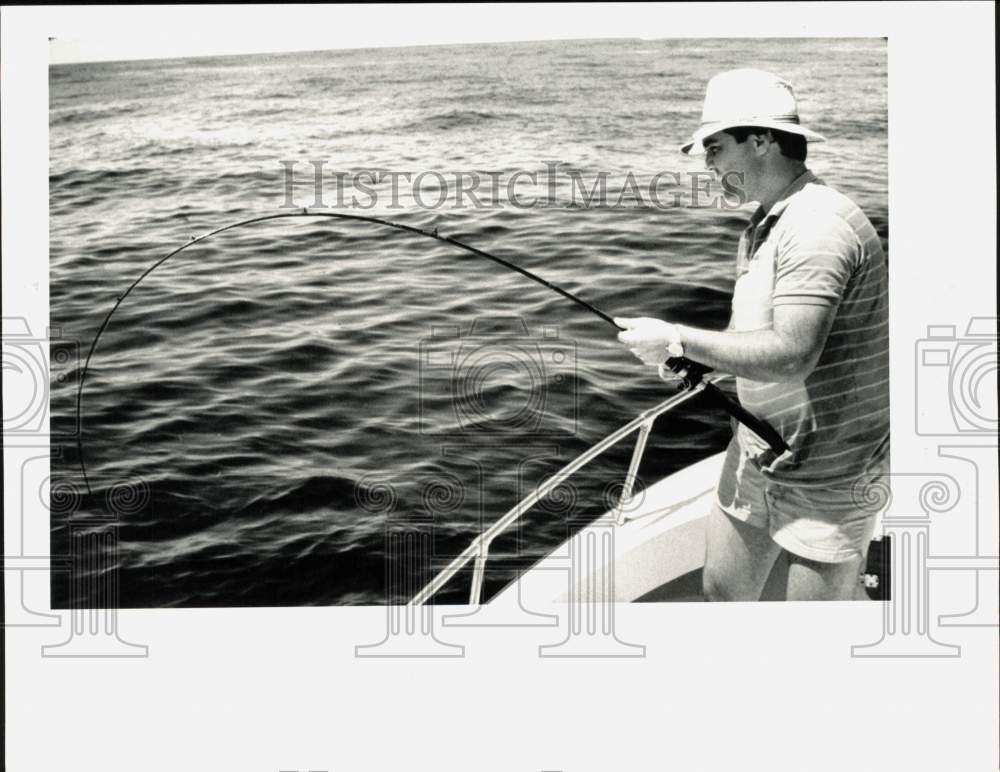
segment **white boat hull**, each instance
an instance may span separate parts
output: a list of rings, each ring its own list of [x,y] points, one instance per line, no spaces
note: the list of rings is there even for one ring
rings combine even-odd
[[[724,456],[720,453],[670,475],[639,494],[626,506],[627,521],[616,527],[612,511],[607,513],[579,532],[496,596],[490,603],[503,603],[519,593],[523,602],[599,602],[611,597],[617,602],[634,602],[664,588],[672,582],[703,567],[705,556],[705,523],[713,502]]]

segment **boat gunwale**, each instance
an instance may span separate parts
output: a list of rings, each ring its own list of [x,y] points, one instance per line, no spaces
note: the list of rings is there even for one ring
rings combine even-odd
[[[632,433],[640,430],[645,426],[651,427],[657,418],[691,399],[701,392],[708,383],[717,384],[733,377],[727,374],[720,374],[699,383],[694,387],[672,396],[657,405],[642,412],[635,418],[601,440],[539,485],[529,494],[482,533],[444,568],[407,603],[408,607],[423,605],[438,592],[471,561],[475,561],[469,605],[480,606],[481,588],[490,546],[495,539],[517,521],[542,498],[594,459]],[[638,459],[634,459],[631,467],[637,465],[645,446],[648,431],[637,440]],[[618,509],[622,506],[630,494],[631,486],[626,484]]]

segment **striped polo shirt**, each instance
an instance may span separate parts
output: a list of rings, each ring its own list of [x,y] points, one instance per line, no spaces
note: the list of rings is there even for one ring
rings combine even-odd
[[[815,369],[803,379],[766,383],[738,377],[738,398],[749,411],[773,424],[792,450],[778,456],[741,424],[736,431],[737,443],[765,477],[775,483],[802,487],[846,484],[874,471],[887,471],[889,440],[888,266],[877,232],[862,211],[849,198],[826,186],[808,170],[794,181],[766,215],[758,208],[740,239],[730,330],[747,331],[771,327],[773,307],[785,304],[821,305],[837,309],[835,319]]]

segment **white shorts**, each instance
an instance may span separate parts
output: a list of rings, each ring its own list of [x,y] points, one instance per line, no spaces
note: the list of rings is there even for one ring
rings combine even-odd
[[[843,486],[810,487],[782,485],[767,479],[742,451],[735,439],[729,445],[717,492],[718,505],[727,515],[756,527],[767,528],[773,540],[790,553],[819,562],[837,563],[862,557],[868,549],[880,507],[859,500],[854,482]]]

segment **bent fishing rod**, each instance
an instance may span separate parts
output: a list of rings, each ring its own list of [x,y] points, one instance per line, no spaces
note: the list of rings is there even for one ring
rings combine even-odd
[[[92,342],[81,373],[77,391],[76,409],[77,445],[79,463],[88,494],[92,493],[87,473],[83,449],[83,430],[81,410],[83,389],[89,366],[100,339],[116,310],[140,283],[154,271],[179,253],[218,234],[259,223],[286,218],[315,217],[371,223],[433,239],[494,262],[523,275],[583,307],[620,331],[625,329],[616,323],[613,317],[593,305],[532,272],[509,261],[447,236],[439,235],[437,227],[431,231],[375,217],[341,213],[303,211],[299,211],[260,216],[228,225],[192,239],[153,263],[119,296],[100,326]],[[701,389],[714,404],[760,437],[779,455],[790,449],[779,433],[767,422],[753,415],[732,398],[725,394],[713,383],[703,380],[704,375],[713,369],[684,357],[667,358],[664,364],[680,377],[685,389],[690,391]]]

